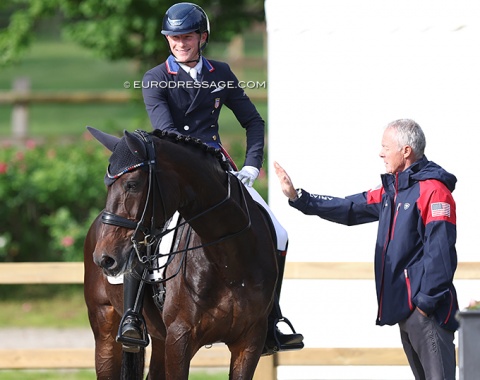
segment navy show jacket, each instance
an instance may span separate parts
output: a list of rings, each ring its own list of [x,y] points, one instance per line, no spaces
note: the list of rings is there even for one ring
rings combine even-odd
[[[147,111],[153,128],[195,137],[212,146],[218,147],[221,142],[220,138],[218,121],[220,112],[223,105],[231,109],[242,127],[246,129],[246,155],[244,165],[253,166],[259,169],[262,165],[263,159],[265,123],[249,98],[241,87],[237,78],[226,63],[207,59],[202,57],[203,66],[202,71],[199,75],[199,82],[195,83],[187,72],[180,67],[172,55],[166,61],[146,72],[142,81],[142,92]]]
[[[456,207],[452,194],[457,178],[424,156],[400,174],[382,174],[382,187],[343,198],[311,194],[304,190],[296,201],[289,201],[290,205],[308,215],[316,215],[324,219],[349,226],[379,221],[375,253],[375,277],[378,307],[376,323],[380,325],[393,325],[407,318],[417,306],[445,328],[454,331],[459,327],[454,315],[459,310],[453,279],[457,265],[456,242]]]

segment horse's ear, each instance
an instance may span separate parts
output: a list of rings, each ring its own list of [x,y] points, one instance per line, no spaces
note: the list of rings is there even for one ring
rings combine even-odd
[[[108,149],[113,152],[114,149],[120,138],[106,133],[92,127],[88,126],[87,127],[88,131],[92,134],[92,136]]]
[[[133,154],[144,159],[147,159],[147,154],[146,147],[142,140],[138,138],[135,134],[129,133],[129,132],[125,130],[124,133],[125,139],[130,150]]]

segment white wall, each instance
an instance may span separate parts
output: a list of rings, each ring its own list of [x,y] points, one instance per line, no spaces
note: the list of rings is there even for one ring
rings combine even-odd
[[[400,118],[413,118],[422,126],[427,138],[426,156],[457,176],[458,182],[454,195],[457,203],[458,261],[479,261],[476,239],[478,233],[476,195],[480,115],[480,2],[473,0],[466,1],[320,0],[266,0],[269,74],[268,82],[269,100],[269,205],[289,232],[290,240],[288,261],[372,261],[377,224],[345,227],[304,215],[290,207],[280,189],[272,164],[277,160],[292,177],[295,185],[320,194],[344,196],[378,186],[384,166],[378,155],[383,128],[388,122]],[[304,335],[306,344],[311,347],[334,346],[400,346],[397,327],[375,327],[376,305],[374,284],[370,281],[285,281],[281,302],[285,314]],[[466,307],[470,298],[480,298],[480,287],[457,280],[460,308]],[[317,371],[314,378],[322,378]]]

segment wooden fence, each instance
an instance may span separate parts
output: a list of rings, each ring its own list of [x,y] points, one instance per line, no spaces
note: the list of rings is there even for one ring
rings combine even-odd
[[[136,98],[140,100],[141,96],[140,90],[135,91],[131,88],[136,83],[124,82],[125,90],[97,91],[59,91],[53,92],[43,91],[38,91],[32,92],[29,78],[25,77],[20,77],[13,81],[13,90],[6,92],[0,92],[0,105],[5,104],[12,105],[12,112],[11,123],[12,137],[17,140],[22,140],[26,139],[28,135],[29,105],[32,104],[121,104],[130,102]],[[246,91],[251,99],[254,101],[266,102],[267,98],[266,87],[261,90],[250,90],[246,86]]]
[[[332,348],[305,348],[299,351],[285,352],[262,358],[257,368],[254,380],[273,380],[277,378],[277,366],[379,366],[408,365],[402,348]],[[0,349],[0,369],[42,369],[65,368],[94,368],[94,356],[93,349],[62,349]],[[83,284],[83,263],[0,263],[0,284]],[[286,265],[284,279],[341,279],[346,280],[373,279],[373,264],[364,262],[291,262]],[[219,367],[228,369],[229,353],[224,345],[215,346],[209,349],[204,348],[193,358],[192,367],[203,368]],[[480,262],[459,262],[455,279],[468,280],[480,280]]]

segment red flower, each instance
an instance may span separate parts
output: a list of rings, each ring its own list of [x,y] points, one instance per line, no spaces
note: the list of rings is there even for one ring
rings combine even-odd
[[[7,172],[8,168],[8,167],[7,163],[3,162],[0,162],[0,174],[5,174]]]
[[[61,241],[61,245],[65,247],[69,247],[73,245],[75,241],[73,237],[69,236],[65,236]]]
[[[26,149],[32,150],[37,146],[36,141],[32,139],[28,139],[27,141],[26,139],[25,146],[28,148]]]

